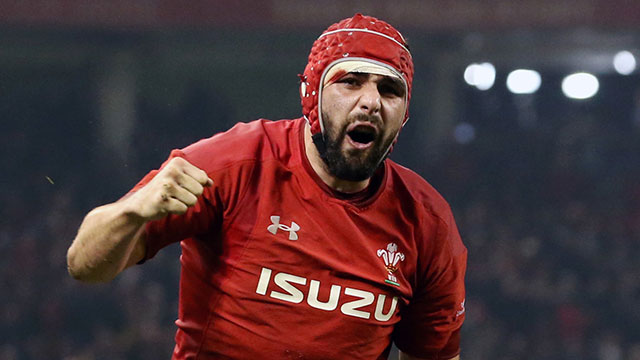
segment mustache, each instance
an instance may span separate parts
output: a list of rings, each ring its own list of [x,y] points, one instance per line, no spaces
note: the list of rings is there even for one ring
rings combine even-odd
[[[383,122],[379,115],[370,115],[362,113],[359,113],[347,119],[349,120],[347,124],[345,125],[345,129],[351,124],[357,121],[366,122],[368,122],[375,126],[380,131],[381,131],[383,126]]]

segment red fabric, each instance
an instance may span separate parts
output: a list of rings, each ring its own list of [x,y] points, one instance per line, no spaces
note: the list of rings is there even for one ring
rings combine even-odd
[[[464,316],[456,316],[460,299],[464,297],[463,279],[466,254],[447,204],[435,190],[413,172],[386,159],[378,190],[367,199],[358,199],[357,203],[334,197],[321,183],[305,156],[303,139],[304,119],[271,122],[263,120],[236,126],[227,132],[199,142],[171,155],[183,157],[208,173],[215,183],[186,214],[149,223],[146,229],[147,259],[168,243],[182,241],[179,318],[173,359],[346,359],[386,359],[393,338],[408,353],[417,356],[457,351],[459,344],[456,335]],[[389,270],[379,253],[393,242],[403,257],[393,274],[395,284],[388,282]],[[312,300],[313,286],[317,302],[330,303],[332,289],[337,289],[333,308],[321,309]],[[350,309],[351,302],[362,299],[368,297],[363,306]],[[294,221],[298,227],[295,241],[289,238]],[[273,216],[279,216],[280,227],[273,228]],[[152,178],[153,172],[136,187],[142,186]],[[394,297],[397,308],[391,310]]]
[[[355,32],[340,32],[320,37],[314,43],[310,52],[307,65],[301,79],[306,85],[306,91],[301,93],[301,101],[304,115],[310,121],[312,134],[316,134],[321,132],[318,115],[319,90],[321,85],[321,78],[326,67],[336,60],[346,58],[366,58],[382,62],[395,68],[405,79],[408,85],[407,94],[407,111],[405,115],[405,122],[408,118],[408,104],[411,95],[412,81],[414,70],[411,54],[395,42],[382,36],[374,34],[354,31]],[[357,14],[351,18],[345,19],[329,27],[323,34],[340,29],[366,29],[381,33],[391,37],[406,47],[406,43],[402,35],[388,23],[373,17]]]

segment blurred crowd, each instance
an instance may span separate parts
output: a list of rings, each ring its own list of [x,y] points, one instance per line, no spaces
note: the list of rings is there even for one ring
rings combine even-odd
[[[640,360],[640,251],[640,120],[640,108],[632,100],[588,105],[550,104],[539,98],[524,108],[506,94],[480,94],[467,90],[455,121],[473,127],[473,137],[461,143],[448,138],[437,155],[427,157],[419,152],[419,135],[406,130],[401,137],[396,161],[406,163],[401,156],[415,155],[409,162],[450,201],[469,254],[467,277],[467,319],[463,328],[462,348],[464,360],[538,359],[561,360]],[[136,133],[135,151],[125,165],[102,154],[87,120],[93,117],[90,106],[83,107],[86,90],[81,82],[64,89],[40,87],[34,94],[8,92],[39,99],[29,102],[8,97],[0,99],[1,112],[16,121],[2,124],[0,155],[4,171],[1,187],[0,275],[0,359],[167,359],[171,355],[177,310],[180,247],[172,245],[143,266],[133,267],[109,284],[88,285],[75,282],[66,273],[65,254],[85,213],[95,206],[118,199],[148,170],[160,164],[171,150],[208,135],[201,130],[211,125],[211,133],[226,129],[236,118],[211,119],[216,111],[207,107],[208,96],[197,96],[173,117],[140,103]],[[199,122],[199,127],[190,130],[174,127],[185,116]]]
[[[608,105],[607,99],[583,104],[535,99],[528,107],[515,106],[506,94],[490,95],[483,99],[474,94],[466,119],[477,125],[477,140],[463,146],[452,146],[443,158],[425,171],[452,203],[463,239],[469,250],[467,316],[463,340],[465,359],[559,359],[640,360],[640,210],[640,128],[634,114],[638,109],[625,93],[607,95],[617,100]],[[525,115],[530,121],[526,123],[513,121]]]

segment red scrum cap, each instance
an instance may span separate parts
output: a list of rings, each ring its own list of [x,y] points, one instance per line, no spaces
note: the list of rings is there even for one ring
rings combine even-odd
[[[324,85],[337,79],[325,78],[332,68],[338,65],[343,69],[342,73],[352,71],[373,73],[399,77],[406,85],[406,111],[403,123],[408,120],[408,108],[411,92],[414,69],[411,55],[404,38],[400,33],[388,23],[373,17],[358,14],[330,26],[313,44],[304,73],[300,75],[301,81],[301,101],[304,115],[311,127],[311,134],[322,134],[324,128],[318,106]],[[331,71],[330,77],[339,77],[340,72]]]

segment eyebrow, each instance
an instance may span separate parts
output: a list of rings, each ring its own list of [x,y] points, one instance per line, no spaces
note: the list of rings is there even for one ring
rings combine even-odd
[[[399,96],[405,96],[406,92],[406,90],[405,83],[401,80],[395,77],[388,76],[384,76],[380,81],[380,83],[386,83],[393,87],[394,88],[399,92]]]
[[[405,83],[400,79],[395,77],[384,75],[379,75],[383,78],[378,82],[383,84],[384,82],[391,83],[390,85],[396,88],[401,92],[400,96],[404,96],[406,92]],[[370,77],[370,76],[375,74],[360,72],[348,72],[339,77],[340,79],[350,75],[354,76],[360,79],[366,79]]]
[[[405,85],[403,81],[395,77],[385,76],[383,80],[380,81],[390,81],[394,84],[393,85],[398,87],[404,90],[405,89]]]

